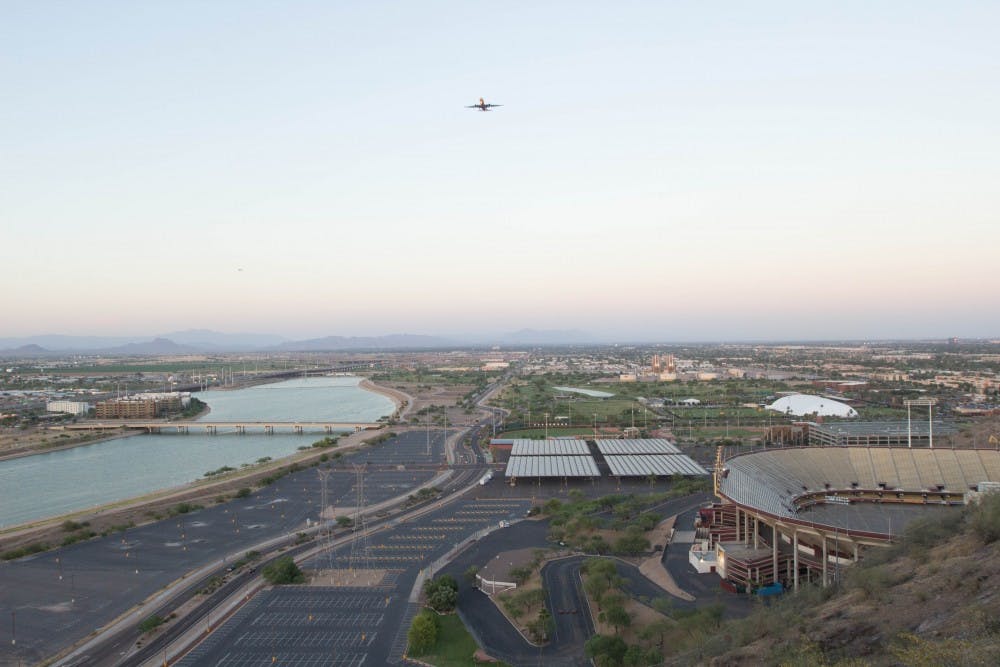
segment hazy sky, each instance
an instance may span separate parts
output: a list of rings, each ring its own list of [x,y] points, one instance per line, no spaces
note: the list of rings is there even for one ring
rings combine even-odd
[[[60,2],[0,2],[0,334],[148,334],[192,327],[308,336],[505,331],[523,328],[579,328],[605,337],[676,339],[1000,336],[1000,2],[347,2],[178,1]],[[482,97],[506,106],[488,114],[462,107]]]

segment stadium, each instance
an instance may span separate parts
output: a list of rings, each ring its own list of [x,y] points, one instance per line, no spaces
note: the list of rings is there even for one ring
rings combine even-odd
[[[700,572],[717,572],[723,580],[723,587],[734,592],[776,592],[812,581],[826,586],[838,577],[842,567],[858,560],[862,548],[889,545],[911,521],[933,513],[954,512],[981,492],[1000,488],[1000,450],[906,447],[812,446],[760,450],[725,458],[720,447],[714,478],[718,502],[700,511],[690,561]]]

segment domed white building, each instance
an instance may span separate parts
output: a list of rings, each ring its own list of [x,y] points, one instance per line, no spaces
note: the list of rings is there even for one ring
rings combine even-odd
[[[812,395],[797,394],[783,397],[768,406],[768,409],[785,414],[799,416],[814,415],[853,418],[859,416],[856,410],[848,405],[831,399]]]

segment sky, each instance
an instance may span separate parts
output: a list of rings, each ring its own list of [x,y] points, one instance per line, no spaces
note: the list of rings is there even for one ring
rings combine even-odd
[[[189,328],[276,333],[293,338],[397,333],[462,334],[533,329],[579,329],[600,337],[654,340],[1000,337],[1000,4],[993,2],[383,2],[125,1],[88,3],[2,0],[0,51],[0,337],[39,334],[142,335]],[[504,106],[488,113],[463,108],[481,97]]]

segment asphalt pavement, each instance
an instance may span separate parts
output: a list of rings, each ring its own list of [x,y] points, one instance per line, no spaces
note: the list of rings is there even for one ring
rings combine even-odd
[[[274,664],[308,667],[335,665],[377,665],[401,663],[409,624],[418,607],[408,601],[419,573],[474,534],[494,527],[501,540],[517,534],[513,527],[499,529],[499,522],[522,518],[529,505],[525,500],[478,500],[474,490],[461,499],[416,518],[392,525],[352,544],[346,544],[305,562],[302,569],[313,572],[335,569],[383,569],[388,576],[372,586],[358,587],[324,585],[277,587],[261,593],[178,664],[186,666],[209,665],[220,667]],[[464,581],[460,571],[455,578]]]
[[[255,544],[283,535],[292,535],[318,519],[321,491],[316,469],[308,468],[287,476],[249,496],[49,552],[0,563],[0,665],[34,664],[57,653],[124,614],[151,595],[204,565],[238,557]],[[353,507],[356,503],[356,476],[352,464],[393,465],[443,462],[444,432],[431,430],[429,443],[425,432],[405,432],[384,443],[345,454],[328,482],[329,502],[336,507]],[[435,477],[432,470],[389,470],[368,471],[365,475],[365,501],[371,505],[408,492]],[[133,614],[137,624],[149,614],[141,609]]]

